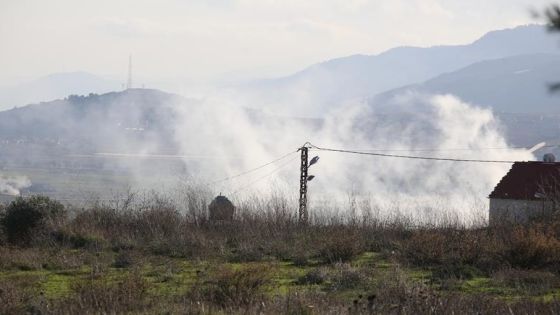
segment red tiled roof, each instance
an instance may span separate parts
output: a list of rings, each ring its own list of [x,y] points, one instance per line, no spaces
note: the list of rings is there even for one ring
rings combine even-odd
[[[541,199],[543,195],[547,197],[554,196],[560,195],[560,163],[532,162],[516,162],[505,176],[501,180],[490,195],[489,198],[505,199],[528,200],[534,200]]]

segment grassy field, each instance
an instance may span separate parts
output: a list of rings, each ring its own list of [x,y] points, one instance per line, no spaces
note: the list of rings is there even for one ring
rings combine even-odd
[[[22,190],[23,195],[41,194],[54,198],[68,205],[81,206],[92,202],[96,200],[111,200],[122,197],[128,191],[132,189],[139,189],[139,183],[141,182],[144,190],[151,187],[177,186],[178,178],[170,175],[165,177],[152,176],[140,173],[136,174],[129,172],[119,172],[104,170],[67,170],[32,168],[8,168],[0,170],[0,176],[7,177],[26,177],[33,185]],[[0,202],[14,200],[10,196],[3,199],[0,195]]]
[[[17,234],[19,238],[12,237],[3,219],[4,232],[0,236],[0,314],[108,314],[112,313],[171,314],[231,314],[281,313],[286,314],[442,314],[455,313],[552,314],[560,312],[560,221],[555,219],[526,226],[513,226],[475,229],[456,226],[418,228],[407,226],[401,222],[380,222],[373,218],[323,218],[305,226],[298,224],[285,203],[271,200],[255,203],[257,208],[239,208],[234,221],[215,223],[206,221],[204,202],[194,193],[188,200],[187,213],[178,212],[172,202],[155,198],[149,203],[124,205],[120,208],[94,207],[71,213],[66,212],[34,226],[27,234]],[[9,207],[3,211],[3,217],[9,217]]]
[[[231,262],[216,260],[193,260],[154,255],[131,250],[119,253],[114,251],[50,250],[2,248],[3,270],[0,274],[0,288],[5,291],[3,298],[3,313],[23,313],[35,310],[48,313],[100,312],[113,310],[117,312],[177,313],[192,311],[205,313],[224,312],[256,312],[262,304],[266,313],[331,313],[408,312],[401,307],[399,299],[434,299],[457,298],[469,300],[474,304],[477,298],[490,303],[503,300],[504,306],[518,303],[539,305],[552,311],[558,308],[553,302],[560,294],[556,277],[550,274],[542,275],[535,272],[526,279],[479,276],[467,279],[455,278],[438,278],[430,268],[417,268],[405,267],[380,253],[365,252],[345,263],[323,264],[315,261],[302,266],[289,261],[266,259],[256,262]],[[386,302],[377,299],[387,294],[386,290],[398,292]],[[283,311],[291,306],[290,298],[298,300],[298,310]],[[471,313],[467,307],[457,313]],[[553,282],[540,282],[546,278]]]

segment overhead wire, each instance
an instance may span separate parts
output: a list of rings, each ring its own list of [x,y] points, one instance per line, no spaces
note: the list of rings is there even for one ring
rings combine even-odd
[[[440,161],[458,162],[477,163],[491,163],[512,164],[518,161],[501,160],[467,159],[456,158],[436,157],[394,154],[380,153],[378,152],[433,152],[456,151],[471,151],[494,150],[519,149],[528,149],[525,147],[493,148],[477,148],[445,149],[379,149],[359,150],[337,149],[320,147],[307,142],[302,146],[306,146],[313,150],[363,155],[383,157],[423,160]],[[206,183],[205,185],[211,185],[235,179],[252,173],[262,169],[268,166],[283,160],[300,150],[290,152],[282,156],[264,164],[237,174]],[[291,163],[295,158],[276,168],[272,171],[250,183],[246,184],[241,188],[233,192],[234,194],[244,190],[253,185],[265,179]],[[547,145],[540,148],[545,148],[558,147],[558,145]]]
[[[459,151],[475,151],[498,150],[504,150],[519,149],[519,150],[523,149],[527,150],[529,147],[502,147],[500,148],[497,147],[493,148],[462,148],[440,149],[352,149],[349,151],[373,152],[373,153],[378,152],[438,152]],[[540,149],[545,148],[551,148],[560,147],[557,145],[548,145],[540,147]]]
[[[257,183],[269,177],[280,170],[288,165],[298,158],[298,156],[297,156],[281,165],[265,175],[249,183],[243,187],[234,191],[232,194],[236,194],[247,189]]]
[[[278,162],[286,158],[295,153],[297,153],[297,150],[289,153],[280,157],[269,162],[251,169],[242,172],[232,176],[230,176],[220,179],[207,183],[207,185],[211,185],[223,182],[237,178],[254,172],[259,170],[270,165]]]
[[[442,157],[428,157],[422,156],[404,155],[390,154],[369,152],[350,150],[327,148],[319,147],[310,143],[305,144],[312,148],[321,151],[326,151],[344,153],[382,157],[387,157],[409,159],[425,160],[440,161],[461,162],[480,163],[490,163],[513,164],[519,161],[497,160],[469,159],[448,158]]]

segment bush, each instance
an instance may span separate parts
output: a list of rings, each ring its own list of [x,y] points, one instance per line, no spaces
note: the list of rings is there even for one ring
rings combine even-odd
[[[353,289],[361,286],[366,283],[367,278],[366,274],[355,268],[346,263],[344,264],[338,263],[340,264],[336,264],[336,271],[333,275],[331,279],[331,290],[335,291],[340,290]]]
[[[28,248],[0,247],[0,270],[4,271],[11,270],[34,270],[41,269],[46,262],[46,254],[44,250],[33,248]]]
[[[239,246],[233,249],[229,259],[230,262],[255,262],[263,260],[264,256],[262,247],[257,244],[252,244],[248,242],[246,242],[239,244]]]
[[[522,292],[537,295],[545,294],[557,288],[560,283],[560,278],[556,275],[550,272],[544,271],[538,271],[515,269],[505,269],[497,272],[492,275],[492,278],[495,283],[499,285],[504,285],[518,290]]]
[[[6,244],[6,237],[4,231],[4,230],[1,226],[0,229],[0,246]],[[5,215],[5,209],[4,205],[0,204],[0,225]]]
[[[20,289],[10,281],[0,281],[0,314],[24,314],[26,307],[26,302],[29,298],[29,294]]]
[[[418,230],[409,239],[404,242],[404,253],[407,259],[417,265],[425,265],[440,264],[449,260],[448,257],[452,255],[449,249],[450,245],[450,239],[440,231],[430,231]]]
[[[52,238],[60,245],[76,249],[84,249],[94,251],[99,251],[105,248],[109,247],[109,243],[103,237],[93,234],[95,232],[91,232],[84,229],[73,229],[67,226],[63,226],[51,234]]]
[[[410,236],[401,242],[401,249],[398,254],[400,259],[416,266],[424,266],[435,267],[436,278],[445,279],[456,278],[467,279],[479,275],[486,275],[502,267],[507,264],[504,254],[507,248],[503,241],[510,238],[508,233],[489,229],[475,229],[471,230],[460,228],[430,228],[414,230]],[[466,266],[473,266],[473,270]]]
[[[298,266],[301,267],[309,265],[309,255],[303,251],[298,251],[292,258],[292,264],[293,262],[294,266]]]
[[[112,266],[115,268],[127,268],[131,266],[135,263],[135,258],[133,254],[128,251],[122,251],[116,256]]]
[[[70,245],[74,248],[81,248],[100,251],[103,248],[108,246],[107,241],[101,237],[96,236],[92,235],[81,235],[71,234],[68,238]]]
[[[335,233],[329,233],[320,246],[319,254],[319,258],[325,262],[330,263],[345,262],[349,261],[358,255],[364,252],[365,250],[364,242],[358,233],[345,229],[332,231]]]
[[[132,217],[130,213],[125,211],[119,212],[115,209],[104,207],[94,207],[77,213],[76,217],[72,220],[72,226],[80,232],[77,234],[83,234],[83,231],[90,233],[94,232],[95,234],[102,235],[105,239],[109,240],[120,237],[123,234],[129,234],[129,229],[127,228],[128,222],[132,221]]]
[[[536,225],[528,228],[522,227],[517,227],[511,232],[509,248],[505,255],[511,266],[526,268],[535,268],[556,265],[560,263],[560,240],[556,237],[552,231],[543,226]]]
[[[46,232],[51,232],[57,224],[65,218],[66,213],[62,204],[47,197],[43,196],[34,196],[26,200],[20,196],[8,206],[2,218],[0,223],[6,235],[7,240],[10,244],[23,245],[29,245],[33,238],[33,236],[42,235]]]
[[[210,280],[208,280],[201,291],[202,297],[211,303],[223,307],[245,307],[249,306],[259,299],[259,293],[263,287],[270,281],[270,266],[264,265],[253,265],[246,268],[240,269],[235,269],[223,266],[214,272]]]
[[[61,314],[126,314],[135,312],[141,312],[149,307],[148,282],[141,277],[138,273],[130,273],[116,284],[107,282],[97,281],[88,281],[75,283],[72,287],[74,295],[64,300],[58,301],[59,305],[53,305]]]
[[[298,278],[296,282],[297,284],[302,285],[315,285],[324,283],[327,277],[327,275],[326,271],[322,268],[317,268],[310,271],[304,275]]]
[[[436,267],[432,272],[432,280],[452,279],[469,280],[479,276],[482,276],[483,274],[480,270],[475,267],[469,265],[459,264],[450,264],[446,265],[441,265]]]

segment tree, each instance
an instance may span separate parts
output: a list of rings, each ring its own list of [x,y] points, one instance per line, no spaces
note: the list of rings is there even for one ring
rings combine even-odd
[[[61,203],[44,196],[34,196],[27,199],[19,197],[11,203],[8,206],[0,219],[0,225],[4,231],[8,242],[17,245],[29,245],[35,236],[43,235],[50,230],[56,222],[65,218],[66,214],[64,207]]]
[[[556,32],[560,32],[560,5],[556,4],[551,6],[545,10],[544,14],[548,23],[548,29],[551,31]],[[552,83],[550,86],[550,90],[556,92],[560,90],[560,82],[556,82],[558,83]]]
[[[560,31],[560,5],[552,5],[545,11],[545,15],[548,21],[548,26],[551,31]]]

